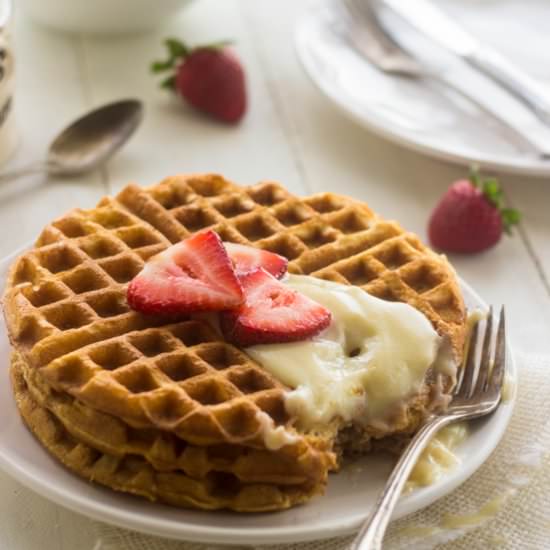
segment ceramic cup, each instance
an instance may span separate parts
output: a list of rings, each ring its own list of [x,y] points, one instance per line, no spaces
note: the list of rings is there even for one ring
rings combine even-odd
[[[0,164],[4,163],[13,153],[18,143],[18,135],[14,113],[14,102],[13,98],[15,81],[14,76],[14,62],[12,32],[12,15],[13,5],[11,0],[0,0]]]
[[[100,34],[134,32],[152,29],[171,20],[179,11],[194,0],[18,0],[18,4],[26,14],[36,21],[48,27],[63,31]]]

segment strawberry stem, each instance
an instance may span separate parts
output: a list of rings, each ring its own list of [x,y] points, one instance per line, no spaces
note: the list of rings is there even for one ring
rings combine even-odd
[[[169,38],[164,41],[164,43],[168,51],[168,57],[162,61],[154,61],[151,65],[151,71],[154,73],[159,73],[174,70],[177,63],[182,59],[189,55],[189,49],[184,43],[174,38]],[[160,85],[164,87],[164,82]]]
[[[189,55],[189,48],[183,42],[178,39],[172,38],[167,38],[164,42],[169,52],[170,58],[175,59],[185,57]]]
[[[469,179],[473,186],[481,190],[486,199],[499,211],[501,216],[504,230],[507,234],[511,234],[511,229],[513,225],[517,225],[521,219],[520,211],[510,208],[504,207],[504,194],[497,179],[493,177],[489,178],[482,178],[478,166],[472,166],[470,169]]]

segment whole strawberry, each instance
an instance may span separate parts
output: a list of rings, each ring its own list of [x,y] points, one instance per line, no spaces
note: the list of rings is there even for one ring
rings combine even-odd
[[[493,246],[500,240],[503,230],[509,233],[511,226],[519,222],[519,213],[515,210],[503,207],[503,196],[497,180],[492,178],[482,180],[476,171],[472,171],[470,179],[459,180],[452,184],[436,206],[430,218],[428,229],[429,238],[434,247],[450,252],[473,253],[481,251]]]
[[[247,104],[247,99],[244,72],[240,62],[234,53],[226,47],[226,42],[205,46],[201,46],[191,49],[177,39],[167,39],[165,43],[169,52],[168,60],[153,63],[151,68],[154,73],[169,72],[169,76],[162,81],[161,86],[177,92],[194,107],[226,123],[238,123],[245,113]]]

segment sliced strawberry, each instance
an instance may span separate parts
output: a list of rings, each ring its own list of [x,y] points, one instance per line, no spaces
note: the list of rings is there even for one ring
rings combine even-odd
[[[235,270],[239,276],[261,268],[277,278],[281,278],[287,271],[288,261],[285,257],[269,251],[244,245],[227,242],[223,243],[234,265]]]
[[[222,313],[220,319],[222,331],[228,340],[242,346],[259,344],[291,342],[302,340],[315,336],[330,324],[331,314],[326,308],[280,282],[262,269],[240,276],[247,300],[240,308]]]
[[[172,246],[149,260],[141,271],[130,283],[127,290],[127,299],[130,307],[143,313],[152,314],[188,313],[196,311],[219,311],[237,307],[244,302],[243,290],[220,238],[215,232],[208,230],[196,234],[189,238]]]

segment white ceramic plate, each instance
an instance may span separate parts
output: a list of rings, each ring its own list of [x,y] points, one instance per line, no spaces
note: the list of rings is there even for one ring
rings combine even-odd
[[[355,51],[348,40],[346,25],[335,2],[315,2],[297,27],[295,37],[298,56],[313,82],[333,104],[358,123],[394,142],[434,157],[467,165],[477,164],[490,170],[538,175],[550,175],[550,159],[539,158],[524,140],[518,139],[508,127],[499,122],[488,112],[496,112],[510,123],[525,129],[530,135],[538,134],[540,138],[550,144],[550,129],[541,124],[531,112],[493,83],[459,60],[421,37],[396,17],[385,17],[386,22],[400,39],[434,71],[460,86],[463,91],[476,90],[477,104],[433,81],[386,75],[375,68]],[[440,0],[439,4],[477,36],[482,37],[541,80],[550,80],[550,70],[545,75],[538,48],[544,45],[544,52],[550,48],[550,35],[537,21],[549,19],[548,3],[532,0],[520,4],[509,2],[468,2],[453,0]],[[510,35],[515,37],[513,44],[520,44],[525,34],[524,42],[532,45],[530,62],[521,45],[510,51]],[[518,4],[518,13],[513,12],[510,4]]]
[[[351,533],[360,525],[389,473],[390,465],[380,458],[365,458],[338,474],[331,476],[326,495],[316,498],[306,505],[282,512],[256,515],[221,512],[206,512],[178,509],[127,496],[87,482],[72,474],[47,453],[28,431],[19,416],[12,394],[8,375],[9,363],[9,345],[2,319],[0,329],[0,457],[0,467],[29,488],[61,505],[96,519],[146,533],[177,539],[229,544],[261,544],[303,541],[337,536]],[[501,438],[511,417],[513,405],[513,399],[500,407],[491,417],[472,424],[470,435],[456,451],[462,463],[432,486],[413,491],[400,500],[394,518],[398,518],[427,506],[450,492],[466,480],[486,460]],[[469,307],[486,307],[482,300],[464,282],[462,288]],[[14,255],[0,262],[0,288],[4,287],[7,266],[14,260]],[[515,369],[508,349],[508,374],[515,378]]]

